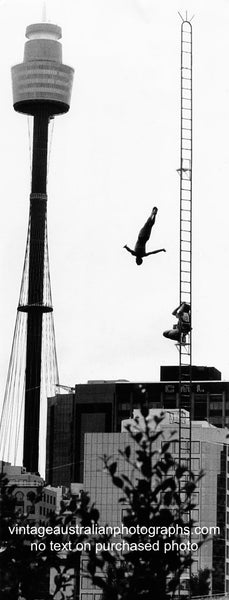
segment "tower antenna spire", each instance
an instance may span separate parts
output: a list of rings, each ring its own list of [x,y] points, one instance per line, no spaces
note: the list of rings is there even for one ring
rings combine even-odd
[[[42,10],[42,22],[46,23],[47,21],[47,4],[46,0],[44,0]]]

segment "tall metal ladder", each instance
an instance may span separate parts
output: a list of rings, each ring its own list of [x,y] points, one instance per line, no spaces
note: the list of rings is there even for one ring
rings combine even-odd
[[[181,130],[180,165],[179,171],[180,177],[180,283],[179,300],[181,305],[184,302],[190,305],[192,312],[192,26],[186,15],[186,19],[182,18],[181,31]],[[191,427],[192,373],[192,330],[186,337],[186,344],[178,343],[179,357],[179,464],[186,464],[187,468],[191,470]],[[181,589],[178,597],[182,596]],[[186,517],[190,519],[190,514]],[[184,413],[184,410],[189,413]]]
[[[179,295],[180,305],[184,302],[188,303],[192,307],[192,26],[190,21],[183,20],[181,26],[181,136],[180,159],[180,167],[179,171],[180,175],[180,286]],[[191,332],[186,336],[187,344],[178,344],[179,352],[179,411],[185,409],[191,413],[191,367],[192,363],[191,342],[192,335]],[[179,452],[181,461],[184,457],[183,430],[185,430],[187,438],[187,425],[185,425],[185,419],[180,418]],[[191,418],[189,418],[188,432],[191,444]],[[191,446],[190,444],[189,458],[191,461]]]

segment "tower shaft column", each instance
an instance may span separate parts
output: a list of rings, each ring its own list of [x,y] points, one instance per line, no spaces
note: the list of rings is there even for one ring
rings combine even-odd
[[[32,191],[30,199],[30,217],[29,270],[27,332],[26,366],[25,385],[25,407],[24,430],[24,444],[23,463],[27,470],[32,472],[38,470],[39,443],[40,392],[41,380],[42,336],[42,328],[43,312],[47,309],[43,305],[45,237],[46,225],[47,198],[46,193],[47,165],[48,129],[49,114],[41,108],[34,116],[33,153],[32,176]]]

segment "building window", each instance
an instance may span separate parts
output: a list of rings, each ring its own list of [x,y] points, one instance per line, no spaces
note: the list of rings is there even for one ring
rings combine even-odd
[[[179,450],[179,446],[178,442],[172,441],[170,444],[169,450],[171,453],[172,454],[178,454]]]
[[[191,461],[191,467],[193,471],[199,471],[200,467],[200,460],[197,458],[193,459]]]
[[[222,411],[222,400],[218,401],[210,401],[210,411],[216,412],[214,411],[219,411],[219,415]]]
[[[130,403],[128,402],[123,402],[125,403],[119,404],[119,412],[128,411],[130,411]]]
[[[91,583],[90,579],[89,579],[86,577],[82,577],[81,582],[81,588],[84,589],[90,589],[92,587],[92,583]]]
[[[196,561],[194,560],[192,564],[192,568],[191,566],[192,572],[193,574],[198,572],[198,561]]]
[[[121,518],[122,524],[124,519],[127,515],[128,517],[129,512],[128,509],[122,509],[121,512]]]
[[[197,421],[197,419],[201,419],[201,420],[207,417],[207,395],[205,394],[195,394],[194,403],[194,417]]]
[[[197,509],[193,509],[191,515],[192,513],[192,518],[194,521],[195,522],[199,522],[199,510]]]
[[[32,504],[27,506],[27,510],[28,514],[35,514],[35,506],[36,505]]]
[[[199,492],[195,492],[197,491],[193,492],[192,497],[192,502],[197,505],[199,504]]]
[[[190,441],[188,440],[181,440],[181,451],[184,451],[189,452],[190,450]]]
[[[18,493],[17,491],[15,495],[16,499],[16,505],[20,512],[24,512],[24,495],[20,490]]]
[[[192,441],[191,446],[191,450],[192,454],[199,454],[200,452],[200,442],[198,441]]]

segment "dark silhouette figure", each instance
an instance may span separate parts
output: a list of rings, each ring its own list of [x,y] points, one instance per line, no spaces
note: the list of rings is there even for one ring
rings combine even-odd
[[[140,231],[138,237],[134,250],[131,249],[126,245],[123,247],[134,256],[136,257],[136,261],[137,265],[141,265],[143,261],[143,257],[144,257],[161,252],[166,252],[165,248],[156,250],[150,252],[146,252],[146,247],[145,249],[146,244],[150,237],[152,228],[155,222],[156,216],[158,211],[157,207],[154,207],[150,216]]]
[[[178,320],[176,324],[174,325],[172,329],[163,332],[163,336],[169,339],[174,340],[184,345],[185,345],[186,341],[186,337],[191,330],[191,309],[190,304],[182,301],[181,305],[176,308],[172,313]]]

